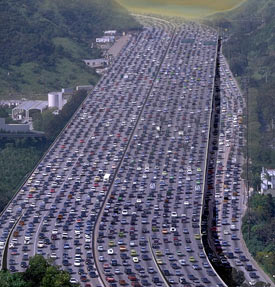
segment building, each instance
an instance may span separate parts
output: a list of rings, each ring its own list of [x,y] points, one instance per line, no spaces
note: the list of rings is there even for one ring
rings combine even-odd
[[[50,92],[52,93],[48,93],[48,106],[49,108],[53,108],[55,107],[59,109],[57,110],[62,110],[63,106],[64,106],[65,102],[63,99],[63,93],[61,92]]]
[[[96,38],[96,43],[102,43],[100,44],[105,43],[111,43],[115,41],[115,36],[102,36],[104,37]]]
[[[74,93],[74,88],[62,88],[62,90],[61,90],[64,98],[65,95],[66,96],[72,96]]]
[[[46,101],[22,101],[21,103],[14,108],[12,110],[12,119],[15,120],[24,120],[28,121],[30,118],[29,114],[31,110],[38,110],[41,112],[48,107],[48,102]]]
[[[84,90],[89,91],[93,89],[95,87],[92,85],[80,85],[82,86],[77,86],[76,89],[76,91]]]
[[[28,122],[28,124],[6,124],[4,118],[0,118],[0,132],[17,133],[27,133],[31,131],[31,126]]]
[[[269,193],[274,193],[275,189],[275,169],[265,169],[263,166],[261,174],[261,192],[262,194]]]
[[[116,30],[107,30],[109,31],[104,31],[104,35],[109,36],[115,36],[117,32]]]
[[[95,68],[104,67],[108,65],[108,61],[107,60],[103,58],[100,58],[98,59],[84,60],[85,64],[90,67],[93,68]]]

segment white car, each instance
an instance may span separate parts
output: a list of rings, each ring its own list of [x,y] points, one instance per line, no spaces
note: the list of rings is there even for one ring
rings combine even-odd
[[[177,215],[178,217],[177,212],[172,212],[171,215],[171,217],[177,217]]]
[[[9,245],[10,250],[12,248],[14,248],[14,244],[11,242]]]
[[[57,258],[57,254],[56,253],[52,253],[50,256],[50,258],[55,259]]]
[[[104,257],[103,256],[99,256],[99,261],[102,262],[104,261]]]
[[[186,266],[187,265],[185,260],[184,259],[180,259],[179,262],[182,266]]]
[[[114,273],[117,275],[121,274],[121,273],[120,269],[115,269]]]
[[[111,248],[112,249],[108,249],[107,252],[109,255],[113,255],[114,254],[114,250]]]
[[[79,265],[80,267],[80,260],[76,259],[74,261],[74,266],[78,267]]]
[[[238,230],[237,229],[235,224],[232,224],[230,228],[232,231],[234,230]]]
[[[75,278],[71,278],[70,281],[70,283],[75,284],[79,282],[75,279]]]
[[[37,245],[39,249],[40,248],[43,248],[44,246],[44,245],[43,241],[39,241]]]
[[[138,257],[133,257],[133,261],[134,263],[138,263],[139,261]]]

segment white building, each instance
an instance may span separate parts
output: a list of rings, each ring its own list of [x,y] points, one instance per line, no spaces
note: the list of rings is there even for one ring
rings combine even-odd
[[[117,31],[115,30],[107,30],[109,31],[104,31],[104,34],[107,35],[113,36],[116,35]]]
[[[84,60],[84,61],[86,65],[92,68],[104,67],[108,65],[108,61],[107,60],[103,58],[98,58],[100,59],[96,59]]]
[[[275,169],[265,169],[263,166],[261,174],[261,193],[263,193],[270,190],[275,190]]]
[[[115,36],[104,36],[100,38],[96,38],[96,43],[110,43],[115,41]]]
[[[63,99],[63,93],[61,92],[50,92],[52,93],[48,93],[48,107],[51,108],[55,107],[59,109],[59,110],[63,110],[62,109],[65,103]]]

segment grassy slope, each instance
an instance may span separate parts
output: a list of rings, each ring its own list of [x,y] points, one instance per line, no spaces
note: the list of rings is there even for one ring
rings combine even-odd
[[[124,30],[138,27],[137,23],[115,1],[109,0],[43,0],[39,1],[31,0],[3,0],[0,4],[0,44],[1,48],[0,63],[0,97],[8,99],[10,94],[24,94],[29,98],[38,93],[45,93],[50,90],[74,86],[78,84],[88,84],[95,83],[97,75],[80,61],[84,58],[91,58],[99,56],[99,51],[90,48],[91,41],[105,29],[113,29]]]

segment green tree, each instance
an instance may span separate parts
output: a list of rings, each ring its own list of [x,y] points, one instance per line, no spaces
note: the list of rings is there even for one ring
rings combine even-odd
[[[35,256],[31,258],[30,257],[29,266],[26,270],[23,276],[26,282],[29,282],[29,287],[36,287],[40,286],[40,283],[44,276],[45,276],[48,266],[49,268],[49,264],[47,261],[42,255],[35,255]]]
[[[23,274],[18,273],[14,273],[12,274],[8,271],[0,271],[0,286],[3,287],[27,287],[27,285],[25,281],[23,280],[22,275]]]
[[[55,266],[49,266],[46,271],[41,283],[41,287],[58,287],[60,286],[65,287],[69,287],[73,284],[70,283],[70,277],[68,273],[60,270]]]

